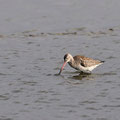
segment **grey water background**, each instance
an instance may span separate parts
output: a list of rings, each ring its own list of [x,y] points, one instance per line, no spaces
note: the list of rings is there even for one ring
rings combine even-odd
[[[119,13],[120,9],[120,0],[42,0],[0,0],[0,120],[119,120],[120,118],[120,45],[120,17]],[[70,52],[73,56],[79,54],[106,61],[103,65],[95,69],[91,75],[81,75],[67,65],[60,76],[56,75],[63,63],[63,55]]]

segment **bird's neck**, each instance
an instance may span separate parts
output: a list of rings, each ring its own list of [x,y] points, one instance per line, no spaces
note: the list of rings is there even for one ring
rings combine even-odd
[[[73,67],[75,64],[74,58],[72,56],[69,62],[68,62],[71,67]]]

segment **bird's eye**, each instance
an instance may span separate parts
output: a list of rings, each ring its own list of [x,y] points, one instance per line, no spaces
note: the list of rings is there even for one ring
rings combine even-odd
[[[67,53],[64,57],[64,60],[68,59],[67,58]]]

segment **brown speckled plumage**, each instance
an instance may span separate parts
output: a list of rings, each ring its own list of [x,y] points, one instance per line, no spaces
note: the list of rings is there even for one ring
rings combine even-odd
[[[73,57],[72,56],[72,55],[68,53],[68,55],[67,53],[64,57],[64,62],[63,67],[62,65],[60,72],[59,73],[60,75],[63,69],[67,62],[71,67],[72,67],[76,69],[77,70],[87,73],[89,73],[95,68],[103,63],[105,61],[95,60],[94,59],[83,56],[77,55]]]
[[[93,58],[89,58],[84,56],[76,55],[78,56],[74,56],[73,58],[76,63],[80,64],[85,67],[90,67],[97,64],[100,64],[102,61],[91,59]]]

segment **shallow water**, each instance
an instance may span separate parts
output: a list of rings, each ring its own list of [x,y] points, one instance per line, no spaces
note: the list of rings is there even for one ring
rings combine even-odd
[[[0,13],[1,17],[0,28],[0,96],[0,120],[49,120],[114,120],[119,120],[120,116],[119,112],[120,110],[120,68],[119,64],[120,52],[120,18],[117,13],[120,9],[119,4],[119,0],[106,0],[100,1],[92,0],[94,1],[85,0],[87,1],[78,0],[72,1],[68,0],[64,1],[46,0],[47,1],[37,0],[29,0],[29,4],[27,0],[16,1],[15,0],[0,1]],[[93,73],[88,75],[84,74],[81,75],[67,65],[60,76],[57,75],[63,63],[63,58],[64,54],[70,52],[73,56],[79,54],[106,61],[104,64],[96,68]]]

